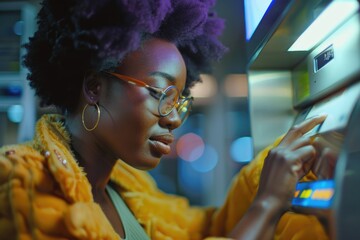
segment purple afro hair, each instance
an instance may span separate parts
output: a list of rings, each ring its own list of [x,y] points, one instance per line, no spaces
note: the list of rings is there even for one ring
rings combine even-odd
[[[99,71],[116,67],[126,54],[139,48],[143,40],[152,37],[159,37],[170,41],[177,45],[184,58],[187,68],[187,80],[184,95],[189,94],[189,89],[195,82],[200,81],[200,73],[209,72],[211,60],[218,60],[224,53],[226,49],[218,39],[224,26],[223,20],[217,17],[211,10],[215,3],[213,0],[77,0],[44,0],[38,16],[38,30],[25,46],[27,50],[24,60],[24,64],[29,70],[28,80],[44,104],[57,106],[64,110],[71,110],[78,100],[83,77],[89,69]]]

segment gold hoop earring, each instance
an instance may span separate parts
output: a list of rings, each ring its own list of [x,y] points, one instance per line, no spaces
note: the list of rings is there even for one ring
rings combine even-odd
[[[92,128],[88,128],[85,123],[84,116],[84,114],[86,110],[89,105],[87,103],[83,109],[82,114],[82,122],[83,126],[86,130],[90,132],[91,131],[92,131],[97,128],[97,127],[99,123],[100,117],[101,113],[100,115],[100,110],[99,106],[95,103],[95,106],[97,110],[97,119],[95,124]]]

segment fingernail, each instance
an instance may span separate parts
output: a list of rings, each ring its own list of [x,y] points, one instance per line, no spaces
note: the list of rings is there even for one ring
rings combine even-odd
[[[305,119],[321,118],[325,118],[329,115],[325,114],[318,114],[320,115],[315,115],[308,118]]]

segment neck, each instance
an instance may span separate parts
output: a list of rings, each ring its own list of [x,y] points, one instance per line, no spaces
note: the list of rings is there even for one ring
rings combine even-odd
[[[80,167],[82,167],[90,184],[92,188],[92,192],[95,199],[101,195],[105,195],[105,188],[108,183],[109,182],[112,170],[117,160],[118,159],[110,154],[104,147],[99,145],[95,139],[95,135],[90,132],[85,131],[82,126],[80,120],[70,121],[74,119],[67,118],[67,126],[68,130],[71,135],[71,145],[73,153],[74,153]]]
[[[95,150],[97,146],[92,146],[88,144],[83,144],[79,141],[73,141],[72,145],[74,153],[79,164],[83,169],[85,173],[92,188],[92,192],[95,198],[100,194],[105,194],[105,188],[108,183],[109,182],[112,170],[116,162],[116,159],[112,158],[101,152]]]

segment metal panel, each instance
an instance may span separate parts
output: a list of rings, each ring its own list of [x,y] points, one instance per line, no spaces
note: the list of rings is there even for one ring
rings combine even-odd
[[[335,210],[335,215],[332,220],[334,225],[330,228],[332,232],[332,239],[360,239],[360,232],[358,228],[359,224],[360,212],[359,204],[360,200],[360,193],[358,190],[358,186],[360,182],[360,130],[359,126],[360,118],[360,99],[358,99],[357,104],[353,112],[348,126],[349,130],[346,137],[343,147],[343,151],[341,153],[337,164],[335,176],[336,185],[336,189],[333,209]]]
[[[311,53],[307,58],[308,69],[310,80],[310,98],[315,99],[324,96],[351,81],[353,81],[356,76],[360,74],[360,15],[356,14],[350,19],[340,28]],[[316,63],[318,58],[322,59],[327,58],[327,62],[321,65],[325,64],[322,68],[317,71]],[[326,49],[332,50],[326,53]]]
[[[292,89],[291,71],[253,71],[249,73],[249,100],[250,112],[251,128],[254,146],[254,152],[257,153],[279,136],[285,133],[293,123],[296,112],[293,110],[292,103],[293,94]]]

